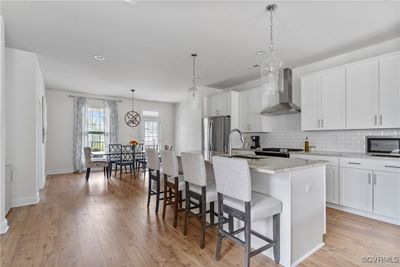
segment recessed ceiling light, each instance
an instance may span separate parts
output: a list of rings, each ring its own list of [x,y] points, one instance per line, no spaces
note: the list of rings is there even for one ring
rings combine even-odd
[[[96,60],[101,61],[105,61],[106,58],[103,56],[99,55],[95,55],[94,58]]]
[[[255,53],[258,55],[262,55],[266,53],[266,51],[262,50],[258,51]]]

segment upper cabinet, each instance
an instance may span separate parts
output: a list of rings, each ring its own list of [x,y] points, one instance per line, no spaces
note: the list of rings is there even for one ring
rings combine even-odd
[[[330,70],[304,77],[301,80],[301,93],[302,111],[301,116],[302,126],[302,130],[326,130],[341,129],[345,128],[345,91],[346,87],[345,80],[346,75],[344,67],[336,69]]]
[[[400,53],[397,52],[382,56],[345,65],[334,69],[330,69],[311,74],[301,77],[302,123],[302,130],[370,129],[375,128],[400,128]]]
[[[346,92],[346,111],[347,129],[360,129],[373,128],[378,126],[378,121],[379,83],[379,71],[378,58],[370,60],[359,62],[349,65],[346,70],[346,83],[347,87]]]
[[[231,115],[232,110],[231,109],[231,92],[227,91],[227,92],[220,93],[208,96],[207,99],[207,116],[226,116]]]
[[[400,126],[400,53],[395,55],[386,56],[379,58],[379,74],[380,72],[379,81],[379,126],[383,128],[396,128]]]
[[[267,103],[265,94],[265,90],[262,88],[255,88],[239,92],[239,129],[244,132],[264,132],[263,123],[263,115],[261,115],[261,111],[266,107]]]

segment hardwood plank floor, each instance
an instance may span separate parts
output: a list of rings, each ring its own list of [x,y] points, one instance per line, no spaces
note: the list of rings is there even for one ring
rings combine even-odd
[[[41,192],[40,204],[12,209],[8,215],[10,230],[1,237],[1,266],[218,266],[242,266],[244,249],[228,241],[224,241],[222,259],[218,262],[214,260],[216,229],[212,228],[207,229],[205,250],[200,250],[199,245],[200,226],[197,220],[191,219],[187,237],[183,236],[183,215],[181,213],[176,230],[172,226],[172,210],[168,209],[166,220],[161,220],[161,211],[157,216],[154,211],[154,197],[150,209],[146,208],[147,179],[142,176],[136,178],[127,175],[120,179],[113,178],[108,181],[99,173],[93,172],[87,184],[83,174],[52,175],[48,177],[45,188]],[[301,264],[301,266],[363,266],[361,256],[400,256],[400,227],[327,208],[327,232],[326,245]],[[261,254],[251,259],[251,266],[276,266],[273,261]],[[375,264],[365,264],[365,266],[378,266]]]

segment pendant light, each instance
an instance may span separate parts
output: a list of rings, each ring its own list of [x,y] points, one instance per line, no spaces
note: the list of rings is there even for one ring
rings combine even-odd
[[[275,94],[279,92],[279,82],[280,70],[283,64],[282,60],[275,56],[274,52],[273,31],[273,12],[276,10],[277,6],[276,4],[271,4],[266,7],[266,10],[270,12],[270,36],[269,55],[267,59],[262,63],[260,71],[261,73],[261,78],[262,86],[264,87],[267,94]]]
[[[194,54],[191,54],[193,61],[193,77],[192,81],[193,85],[189,90],[188,88],[187,104],[188,108],[193,110],[195,109],[199,109],[200,105],[200,90],[197,88],[196,83],[196,60],[197,54],[193,53]]]
[[[125,122],[128,126],[132,127],[136,127],[140,124],[141,120],[140,114],[134,110],[134,94],[135,90],[133,89],[131,89],[131,111],[130,111],[125,114]]]

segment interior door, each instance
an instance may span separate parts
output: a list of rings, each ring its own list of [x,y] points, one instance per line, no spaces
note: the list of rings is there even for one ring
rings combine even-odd
[[[321,111],[322,115],[321,128],[326,130],[341,129],[345,129],[346,125],[345,121],[346,119],[345,108],[345,94],[346,90],[345,69],[341,68],[342,69],[338,69],[327,71],[321,75],[322,84],[321,91]]]
[[[372,204],[372,172],[369,170],[358,169],[354,168],[342,167],[340,169],[340,196],[341,200],[340,202],[342,205],[356,209],[372,212],[373,209]]]
[[[384,128],[396,128],[400,127],[400,54],[395,54],[397,55],[393,55],[380,58],[379,65],[379,127]]]
[[[375,171],[374,184],[374,212],[378,214],[398,218],[400,217],[400,173],[389,172],[379,171]]]
[[[320,107],[320,75],[312,75],[314,76],[309,76],[301,78],[301,106],[302,110],[301,115],[301,126],[302,130],[315,130],[319,129],[321,116]]]
[[[346,109],[347,129],[365,129],[378,127],[378,96],[379,98],[378,89],[378,61],[375,59],[373,60],[364,61],[353,64],[346,69]]]

